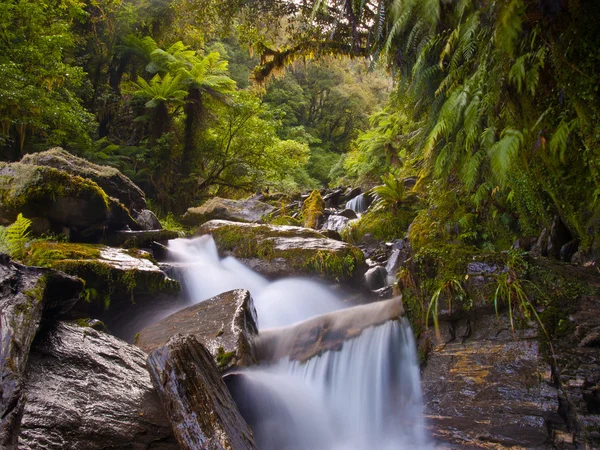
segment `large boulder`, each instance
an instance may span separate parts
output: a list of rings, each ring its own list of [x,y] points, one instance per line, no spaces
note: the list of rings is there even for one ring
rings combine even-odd
[[[532,324],[513,333],[507,315],[503,315],[500,320],[492,313],[473,320],[462,319],[453,323],[441,323],[444,345],[437,345],[430,354],[422,374],[422,383],[426,416],[436,438],[457,446],[465,445],[471,448],[487,448],[490,442],[494,442],[494,448],[555,448],[550,442],[553,430],[565,425],[559,414],[559,401],[557,389],[552,382],[552,371],[541,350],[537,326]]]
[[[0,255],[0,337],[2,344],[0,348],[0,449],[16,449],[19,430],[19,425],[25,402],[23,395],[23,380],[31,345],[36,334],[44,311],[50,314],[63,312],[71,307],[78,298],[83,288],[83,284],[80,280],[52,271],[30,268],[11,263],[6,255]]]
[[[98,234],[102,234],[105,229],[120,229],[128,227],[137,228],[136,224],[123,204],[111,198],[94,182],[53,168],[20,163],[0,163],[0,224],[7,225],[13,222],[20,213],[29,218],[46,219],[54,230],[60,231],[65,227],[78,238],[86,238]]]
[[[91,317],[100,318],[110,323],[112,317],[120,315],[133,304],[139,306],[161,294],[172,295],[173,302],[180,289],[179,283],[168,277],[152,259],[149,253],[139,250],[127,250],[92,244],[80,244],[37,241],[31,244],[28,250],[29,254],[27,260],[29,264],[53,268],[78,277],[86,282],[86,294],[73,308],[69,313],[69,318]]]
[[[43,152],[30,154],[23,156],[21,163],[34,165],[51,167],[67,173],[85,178],[94,181],[105,191],[107,195],[115,198],[125,205],[128,209],[140,211],[146,208],[146,200],[143,191],[117,169],[107,166],[101,166],[90,162],[84,159],[73,155],[61,148],[57,147]]]
[[[27,399],[21,425],[19,448],[36,448],[69,450],[118,448],[123,449],[174,450],[179,448],[173,437],[172,429],[150,380],[145,361],[146,355],[137,348],[109,335],[89,328],[58,322],[37,337],[33,346],[26,372],[25,391]]]
[[[345,281],[354,279],[364,261],[363,253],[358,248],[336,240],[327,238],[316,231],[302,227],[249,224],[231,222],[219,220],[213,220],[202,225],[196,232],[195,236],[211,234],[215,240],[220,253],[234,256],[258,272],[271,278],[294,275],[313,275],[332,280]]]
[[[174,432],[182,450],[255,450],[256,446],[250,428],[241,415],[208,351],[192,336],[175,335],[166,345],[153,351],[148,358],[148,365],[152,380],[172,423]]]
[[[256,313],[250,293],[246,290],[240,289],[227,292],[184,309],[142,330],[137,336],[136,345],[147,353],[166,344],[175,333],[192,334],[210,351],[221,371],[235,366],[247,366],[255,363],[251,342],[257,332]]]
[[[216,197],[205,202],[202,206],[189,208],[180,221],[186,225],[193,226],[197,226],[214,219],[227,220],[237,222],[258,222],[263,216],[272,212],[276,209],[272,206],[255,199],[239,200],[233,200]]]

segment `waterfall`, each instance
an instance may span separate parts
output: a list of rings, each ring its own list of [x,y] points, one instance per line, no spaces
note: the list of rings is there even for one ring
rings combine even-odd
[[[359,214],[364,213],[369,207],[371,202],[371,198],[364,193],[362,193],[347,202],[345,206],[346,209],[350,209]]]
[[[252,428],[261,450],[364,450],[377,449],[388,450],[425,448],[429,445],[423,422],[419,370],[413,334],[407,321],[401,319],[364,329],[359,335],[343,343],[339,351],[327,351],[303,362],[282,359],[272,364],[263,363],[258,366],[227,375],[225,379],[244,417]],[[192,301],[198,302],[230,289],[243,288],[250,290],[255,302],[260,330],[276,327],[284,327],[346,306],[332,291],[322,284],[307,279],[291,278],[270,282],[231,257],[220,258],[212,236],[203,236],[192,240],[178,239],[170,242],[169,247],[174,258],[182,264],[182,279]]]
[[[195,303],[202,301],[229,290],[243,288],[251,292],[258,315],[259,327],[263,329],[289,325],[322,314],[343,308],[345,304],[329,288],[318,282],[301,278],[286,278],[274,282],[270,282],[232,257],[220,258],[213,237],[206,235],[192,239],[176,239],[169,242],[169,249],[174,259],[182,263],[182,281],[188,297]]]

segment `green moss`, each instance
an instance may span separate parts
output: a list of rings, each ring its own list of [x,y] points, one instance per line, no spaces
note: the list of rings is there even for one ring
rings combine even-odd
[[[54,261],[69,259],[97,259],[101,257],[100,246],[92,244],[78,244],[59,242],[53,242],[40,240],[32,242],[29,247],[27,256],[25,260],[26,264],[37,266],[47,267],[52,265]]]
[[[376,240],[384,241],[402,238],[406,235],[408,229],[416,214],[412,209],[399,208],[397,211],[391,210],[380,210],[370,211],[365,214],[357,221],[352,223],[342,231],[342,238],[346,241],[352,243],[357,243],[368,233],[372,235]]]
[[[290,216],[286,215],[282,215],[269,220],[270,224],[274,225],[295,226],[302,226],[302,222],[299,220]]]
[[[302,210],[302,215],[305,227],[314,229],[317,227],[319,219],[323,214],[325,203],[318,190],[313,190],[308,198],[304,202]]]
[[[338,280],[351,277],[354,273],[356,268],[364,261],[364,257],[361,251],[353,248],[350,253],[341,255],[335,252],[321,251],[317,252],[305,262],[305,268],[312,272]]]
[[[217,354],[215,358],[217,363],[217,366],[219,369],[223,369],[227,367],[231,362],[235,356],[236,354],[234,351],[230,352],[225,352],[223,347],[219,347],[217,350]]]
[[[55,200],[60,197],[69,197],[82,198],[90,200],[98,199],[97,207],[104,208],[108,214],[110,204],[110,200],[107,194],[93,181],[48,167],[16,163],[10,164],[1,164],[0,169],[10,170],[11,174],[0,176],[0,200],[4,208],[16,211],[21,211],[35,204],[44,204]]]

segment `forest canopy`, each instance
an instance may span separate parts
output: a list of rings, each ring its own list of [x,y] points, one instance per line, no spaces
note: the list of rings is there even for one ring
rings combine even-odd
[[[600,96],[600,38],[597,33],[600,5],[592,0],[501,0],[488,2],[428,0],[211,1],[207,0],[156,1],[74,0],[38,1],[14,0],[0,4],[0,151],[4,160],[18,160],[25,154],[58,145],[93,161],[116,166],[140,185],[160,210],[178,212],[213,195],[239,197],[260,189],[291,191],[341,183],[375,185],[381,176],[418,179],[414,190],[426,204],[410,229],[416,239],[451,234],[461,242],[504,249],[515,235],[536,235],[557,216],[586,248],[594,245],[600,226]]]

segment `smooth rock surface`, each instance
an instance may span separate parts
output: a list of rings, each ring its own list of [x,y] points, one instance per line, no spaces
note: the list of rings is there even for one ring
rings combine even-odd
[[[126,206],[130,211],[134,209],[140,211],[146,208],[146,200],[143,191],[128,178],[118,170],[112,167],[98,165],[84,159],[71,154],[59,147],[42,152],[27,154],[21,160],[22,163],[40,166],[48,166],[68,173],[72,175],[80,176],[91,180],[98,184],[108,195],[117,199]]]
[[[315,230],[300,227],[250,224],[213,220],[202,225],[196,232],[196,236],[211,234],[215,240],[220,254],[234,256],[261,274],[270,278],[295,275],[313,275],[328,279],[343,281],[352,280],[359,273],[364,260],[362,253],[358,248],[337,240],[326,238]]]
[[[220,371],[236,366],[248,366],[256,362],[251,345],[251,341],[258,332],[256,321],[256,312],[249,291],[240,289],[224,293],[181,310],[144,329],[140,332],[135,344],[146,353],[150,353],[155,349],[165,345],[173,335],[177,333],[194,335],[209,351],[215,359]]]
[[[451,323],[442,323],[443,344],[435,346],[429,356],[422,374],[422,382],[426,416],[434,437],[446,443],[469,448],[551,448],[552,429],[565,427],[559,412],[558,392],[552,384],[551,369],[541,353],[536,324],[512,334],[507,317],[503,316],[500,324],[494,314],[476,318],[476,322],[464,319]]]
[[[382,266],[376,266],[371,268],[365,273],[364,278],[366,287],[371,290],[376,290],[384,287],[387,283],[387,279],[388,273],[386,269]]]
[[[140,226],[144,230],[159,230],[163,229],[163,228],[157,216],[152,211],[147,209],[143,209],[136,215],[136,220]]]
[[[233,200],[216,197],[209,200],[199,207],[193,207],[188,209],[181,219],[182,223],[191,226],[197,226],[214,219],[227,220],[238,222],[258,222],[263,216],[272,212],[276,209],[273,206],[254,199],[240,200]]]
[[[148,366],[152,379],[173,426],[173,430],[182,450],[247,450],[256,449],[251,430],[240,414],[236,405],[222,379],[210,353],[192,336],[175,335],[166,345],[155,350],[148,356]]]
[[[86,450],[99,449],[174,450],[179,448],[173,438],[173,431],[151,383],[145,362],[146,355],[137,348],[109,335],[95,330],[61,322],[56,324],[38,337],[34,343],[27,368],[25,387],[27,401],[22,421],[19,448],[27,449]]]
[[[72,306],[83,289],[83,285],[81,281],[53,271],[26,267],[12,263],[6,255],[0,255],[0,337],[2,344],[0,348],[0,448],[8,450],[17,448],[20,421],[25,401],[23,394],[23,379],[31,347],[44,311],[49,315],[60,314]]]

